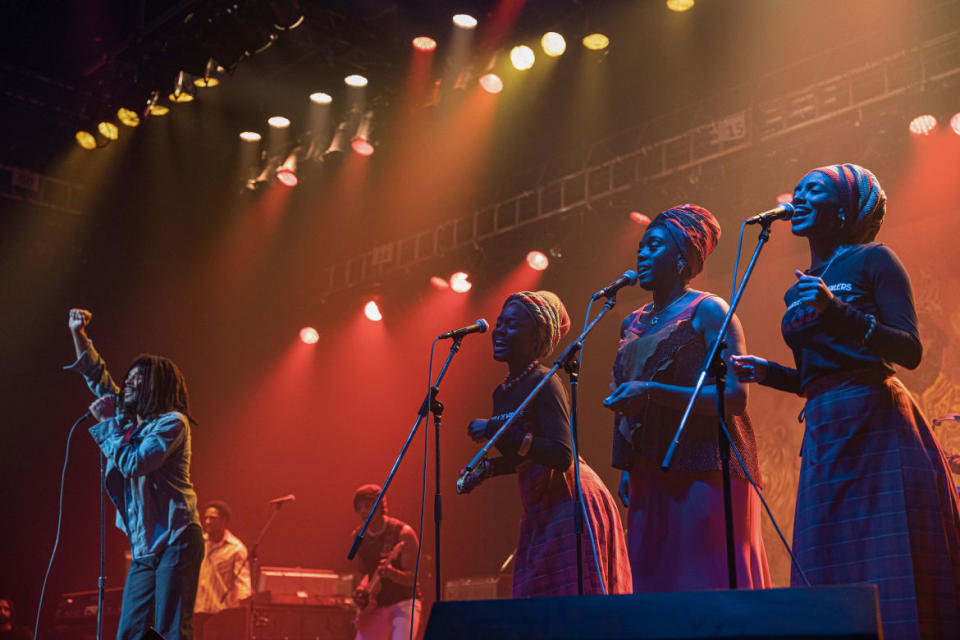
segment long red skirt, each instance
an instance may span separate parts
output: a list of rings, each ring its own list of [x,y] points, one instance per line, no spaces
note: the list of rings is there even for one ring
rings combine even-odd
[[[576,540],[573,516],[574,502],[572,498],[574,491],[573,467],[562,473],[528,461],[517,468],[520,493],[524,508],[517,547],[513,587],[513,597],[538,597],[578,595],[577,573]],[[582,557],[585,594],[601,594],[601,579],[608,594],[631,593],[631,575],[624,534],[619,512],[611,494],[593,470],[581,460],[580,473],[586,511],[596,539],[600,570],[599,576],[587,532],[582,537]]]
[[[689,472],[665,472],[652,463],[639,459],[632,468],[628,518],[628,541],[634,592],[662,592],[688,590],[725,589],[729,587],[721,471]],[[747,480],[732,476],[731,483],[738,588],[770,588],[771,582],[761,531],[761,502]]]

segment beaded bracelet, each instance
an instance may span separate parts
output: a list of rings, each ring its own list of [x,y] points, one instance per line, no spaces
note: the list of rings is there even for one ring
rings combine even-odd
[[[875,329],[877,322],[876,317],[871,314],[864,314],[869,320],[869,326],[863,337],[861,338],[859,342],[861,345],[865,345],[867,343]]]
[[[518,448],[517,453],[520,457],[524,457],[528,454],[531,447],[532,446],[533,434],[528,432],[525,435],[519,447]]]

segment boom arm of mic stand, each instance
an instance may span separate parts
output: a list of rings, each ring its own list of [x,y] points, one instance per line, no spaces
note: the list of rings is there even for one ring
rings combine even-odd
[[[724,341],[729,324],[742,297],[743,293],[763,247],[770,238],[770,224],[774,221],[770,220],[765,223],[761,223],[762,227],[756,247],[739,286],[720,327],[718,334],[707,355],[697,380],[694,390],[686,407],[678,428],[661,464],[662,470],[668,470],[682,434],[706,380],[710,367],[714,360],[721,345]]]
[[[600,319],[616,305],[616,296],[610,296],[601,310],[573,343],[569,344],[557,359],[549,371],[532,390],[508,419],[491,437],[462,470],[457,482],[457,493],[462,493],[463,481],[481,462],[489,450],[499,438],[515,421],[522,411],[536,396],[552,376],[575,354],[581,349],[586,338]]]
[[[464,336],[459,336],[454,338],[446,360],[434,383],[428,391],[418,413],[416,420],[378,495],[375,500],[367,517],[355,538],[346,558],[352,560],[355,556],[363,540],[364,535],[374,515],[397,471],[421,423],[428,414],[433,400],[439,390],[439,386],[447,371],[455,354],[459,351]]]

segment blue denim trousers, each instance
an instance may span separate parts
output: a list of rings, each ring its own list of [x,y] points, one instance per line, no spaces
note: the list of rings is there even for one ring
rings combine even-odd
[[[149,627],[153,626],[166,640],[193,640],[192,614],[196,595],[200,569],[204,553],[204,542],[200,525],[190,525],[175,541],[156,555],[132,560],[123,592],[121,616],[116,640],[140,640]]]

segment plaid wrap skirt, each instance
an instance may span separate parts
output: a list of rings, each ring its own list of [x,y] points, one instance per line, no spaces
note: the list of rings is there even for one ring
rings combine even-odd
[[[819,378],[806,387],[806,423],[792,543],[799,563],[813,585],[873,583],[878,586],[883,631],[887,638],[960,638],[960,518],[956,492],[945,458],[925,419],[906,388],[897,378],[874,372],[847,372]],[[794,566],[792,584],[804,584]]]
[[[531,462],[527,462],[517,468],[520,493],[524,508],[517,547],[513,586],[513,597],[538,597],[578,595],[576,540],[573,515],[574,478],[572,466],[564,473]],[[600,572],[599,576],[586,527],[582,539],[582,557],[585,594],[601,594],[601,579],[608,594],[632,593],[632,581],[624,533],[618,509],[610,492],[592,469],[581,459],[580,466],[581,483],[587,515],[596,538]]]

